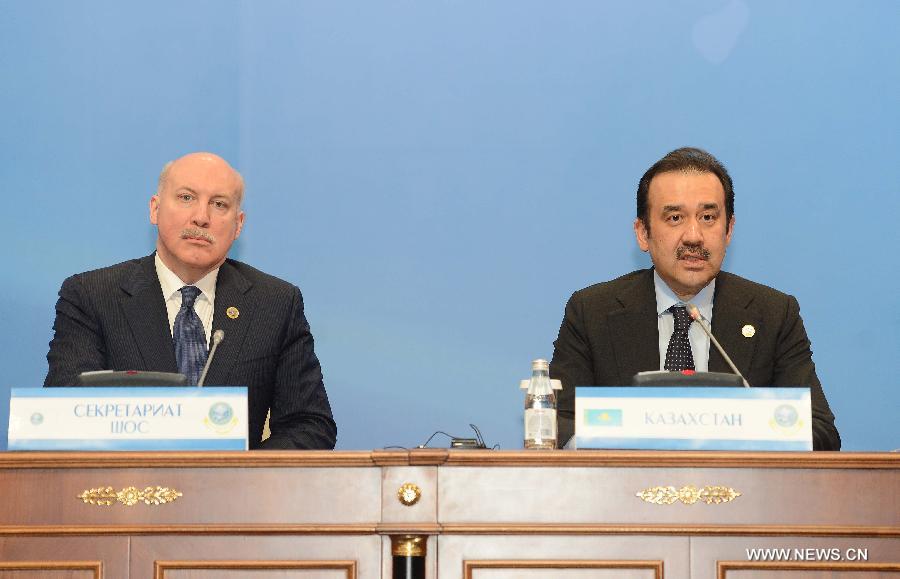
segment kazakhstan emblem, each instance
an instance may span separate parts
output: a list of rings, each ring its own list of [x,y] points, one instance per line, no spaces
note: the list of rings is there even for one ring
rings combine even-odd
[[[216,402],[210,408],[207,415],[204,419],[204,424],[212,430],[220,434],[224,434],[230,432],[237,423],[237,419],[231,406],[225,402]]]

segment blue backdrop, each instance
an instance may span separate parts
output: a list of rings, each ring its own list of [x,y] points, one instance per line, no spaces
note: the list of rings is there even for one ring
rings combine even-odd
[[[897,216],[900,212],[900,2],[699,0],[678,2],[396,1],[65,2],[0,0],[0,151],[2,276],[0,422],[7,424],[8,388],[42,384],[57,289],[67,275],[151,253],[155,236],[146,209],[162,164],[189,151],[211,149],[232,162],[245,175],[247,224],[231,255],[301,286],[339,429],[339,449],[419,444],[436,428],[466,436],[469,422],[479,425],[490,444],[522,447],[520,378],[528,377],[532,358],[549,357],[570,292],[650,264],[633,240],[634,192],[641,172],[667,151],[686,144],[708,148],[728,165],[736,184],[736,230],[725,268],[798,296],[814,349],[814,359],[848,451],[900,448],[898,365],[900,322]]]

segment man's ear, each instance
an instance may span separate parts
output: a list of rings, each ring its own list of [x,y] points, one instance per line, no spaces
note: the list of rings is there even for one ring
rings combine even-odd
[[[237,218],[236,230],[235,235],[236,240],[240,235],[244,224],[245,214],[243,211],[240,211]]]
[[[155,194],[150,198],[149,207],[149,215],[151,224],[157,225],[158,220],[159,196]]]
[[[727,231],[725,241],[726,248],[730,244],[734,229],[735,221],[735,217],[732,213],[727,227]]]
[[[637,242],[642,252],[649,252],[649,233],[646,228],[644,222],[638,217],[634,222],[634,230]]]

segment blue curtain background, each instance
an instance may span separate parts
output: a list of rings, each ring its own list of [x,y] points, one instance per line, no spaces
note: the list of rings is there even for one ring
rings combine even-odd
[[[9,388],[41,385],[58,288],[65,276],[151,253],[155,234],[146,207],[162,164],[189,151],[208,150],[221,154],[245,175],[247,225],[231,255],[301,286],[339,429],[339,449],[417,445],[438,429],[465,436],[475,422],[489,443],[519,449],[522,439],[520,378],[528,377],[532,358],[549,357],[570,292],[650,264],[633,240],[634,194],[641,172],[666,152],[683,144],[705,147],[725,161],[735,181],[737,225],[725,269],[797,295],[814,349],[814,358],[848,451],[900,448],[898,369],[900,322],[897,218],[900,212],[900,2],[700,0],[598,1],[212,1],[135,3],[2,0],[0,4],[0,245],[3,249],[0,423],[7,424]]]

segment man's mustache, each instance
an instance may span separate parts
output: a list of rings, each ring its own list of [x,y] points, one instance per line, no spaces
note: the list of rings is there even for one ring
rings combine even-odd
[[[216,240],[214,236],[208,232],[202,229],[196,228],[184,228],[179,236],[183,239],[192,238],[197,238],[205,240],[211,243],[215,243]]]
[[[707,249],[701,246],[679,246],[676,250],[676,259],[683,259],[686,254],[690,254],[694,257],[709,261],[712,253]]]

